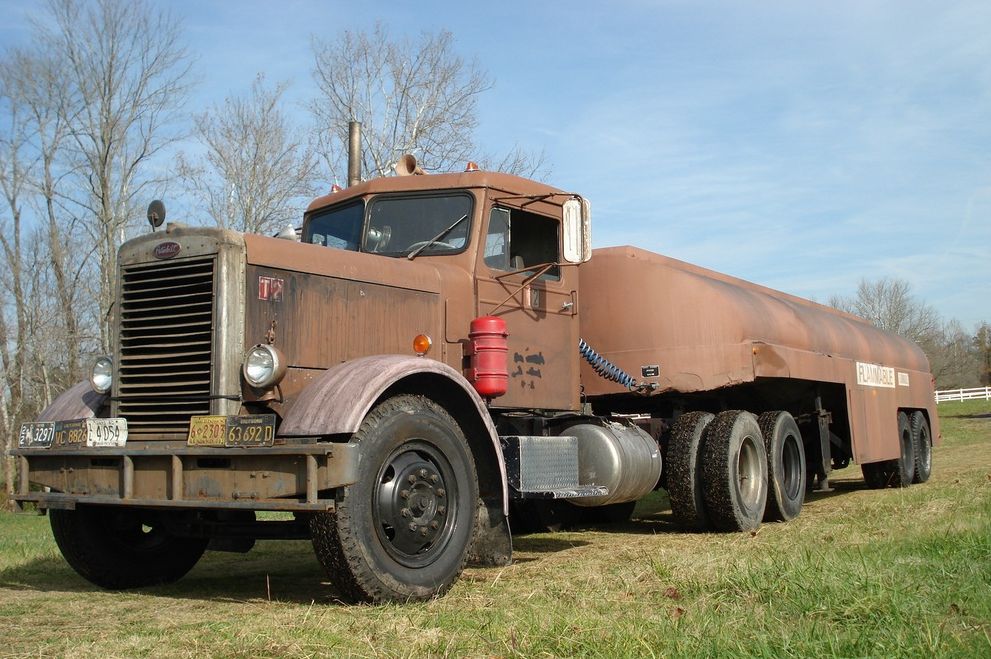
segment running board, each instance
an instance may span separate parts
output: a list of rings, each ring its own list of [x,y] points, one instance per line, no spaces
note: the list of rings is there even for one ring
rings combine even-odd
[[[567,499],[608,495],[608,488],[600,485],[579,484],[578,439],[572,436],[512,436],[500,436],[507,472],[507,478],[511,497],[518,499]]]

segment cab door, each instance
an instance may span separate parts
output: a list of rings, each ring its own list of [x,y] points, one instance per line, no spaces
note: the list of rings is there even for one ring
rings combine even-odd
[[[509,386],[507,394],[493,401],[493,407],[579,410],[577,267],[561,265],[561,207],[544,201],[522,205],[511,205],[497,202],[488,207],[485,227],[476,264],[476,289],[479,315],[494,315],[504,319],[509,333]]]

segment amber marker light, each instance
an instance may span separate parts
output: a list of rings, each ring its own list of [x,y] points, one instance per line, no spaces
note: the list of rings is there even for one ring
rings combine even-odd
[[[419,356],[425,355],[430,349],[432,345],[432,341],[430,337],[421,333],[415,337],[413,341],[413,351]]]

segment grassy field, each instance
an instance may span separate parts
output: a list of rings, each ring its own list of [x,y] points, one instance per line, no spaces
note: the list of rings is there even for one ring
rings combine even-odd
[[[516,538],[516,562],[508,568],[469,569],[446,597],[428,603],[400,606],[346,606],[337,602],[307,542],[264,542],[248,555],[209,553],[184,580],[172,586],[122,593],[101,592],[74,574],[57,553],[45,517],[0,514],[0,656],[321,656],[325,655],[622,656],[694,655],[835,656],[991,656],[991,403],[969,402],[941,404],[944,444],[935,450],[932,481],[903,490],[866,491],[856,466],[838,473],[835,493],[813,496],[797,521],[763,526],[757,534],[684,534],[674,528],[663,496],[640,502],[633,522],[622,526]]]

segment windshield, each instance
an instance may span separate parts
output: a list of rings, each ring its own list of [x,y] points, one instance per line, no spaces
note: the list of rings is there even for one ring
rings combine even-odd
[[[360,201],[341,207],[333,208],[314,214],[307,224],[306,232],[303,238],[304,242],[342,249],[357,251],[359,246],[364,213],[364,203]]]
[[[466,246],[471,222],[472,196],[462,193],[455,194],[406,197],[380,197],[373,200],[370,205],[368,225],[362,250],[393,256],[407,256],[418,250],[418,255],[448,254],[462,251]]]

